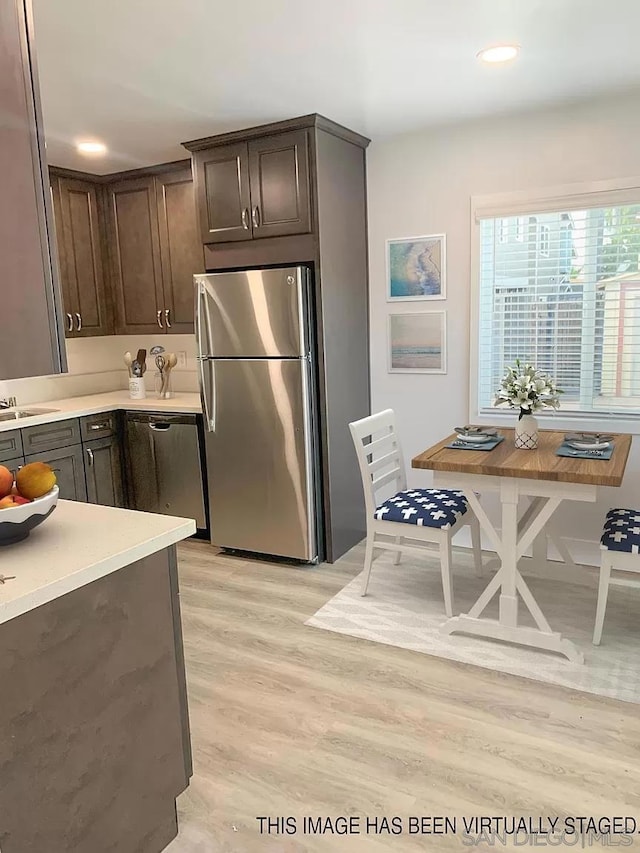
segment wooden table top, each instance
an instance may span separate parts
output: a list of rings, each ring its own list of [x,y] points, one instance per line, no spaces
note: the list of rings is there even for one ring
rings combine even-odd
[[[453,433],[437,444],[417,455],[412,461],[413,468],[462,473],[608,486],[621,486],[631,444],[632,436],[627,434],[615,434],[613,455],[609,461],[592,457],[588,459],[556,456],[555,452],[563,441],[565,432],[551,430],[539,430],[539,444],[536,450],[516,449],[514,443],[514,429],[498,428],[497,432],[506,438],[493,451],[483,451],[445,448],[457,437]]]

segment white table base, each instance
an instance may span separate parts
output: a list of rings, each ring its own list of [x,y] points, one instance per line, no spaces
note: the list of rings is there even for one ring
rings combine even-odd
[[[552,630],[518,568],[518,562],[533,545],[534,557],[546,559],[546,539],[549,534],[563,558],[573,564],[566,546],[553,531],[547,529],[551,518],[563,500],[596,501],[598,487],[590,485],[434,471],[434,486],[441,488],[458,488],[464,492],[484,531],[497,552],[500,562],[500,568],[469,612],[447,620],[440,629],[445,634],[460,632],[556,652],[575,662],[583,663],[583,656],[573,643]],[[496,492],[500,498],[502,509],[502,526],[499,534],[488,517],[475,492]],[[497,593],[499,593],[499,616],[498,620],[482,617],[482,613]],[[521,625],[518,620],[520,599],[534,618],[536,628]],[[531,503],[519,517],[520,497],[528,497]]]

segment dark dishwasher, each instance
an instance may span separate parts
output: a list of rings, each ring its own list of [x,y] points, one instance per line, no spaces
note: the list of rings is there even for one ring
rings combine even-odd
[[[126,416],[126,431],[128,479],[128,504],[131,509],[195,519],[199,532],[208,530],[203,485],[202,460],[199,429],[196,415],[128,412]]]

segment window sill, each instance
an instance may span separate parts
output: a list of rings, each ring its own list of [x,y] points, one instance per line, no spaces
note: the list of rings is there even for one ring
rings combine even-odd
[[[535,416],[541,429],[576,431],[606,431],[636,435],[640,435],[640,415],[635,416],[589,413],[572,413],[567,411],[555,413],[536,413]],[[481,426],[514,427],[519,415],[516,410],[497,409],[493,411],[485,411],[471,415],[470,422]]]

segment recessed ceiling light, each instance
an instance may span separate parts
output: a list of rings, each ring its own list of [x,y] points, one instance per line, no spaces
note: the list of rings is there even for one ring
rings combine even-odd
[[[76,146],[78,151],[83,154],[90,155],[101,155],[106,153],[107,149],[105,144],[97,141],[79,141]]]
[[[502,45],[497,45],[483,49],[477,54],[477,58],[486,63],[501,63],[509,61],[515,58],[519,52],[519,46],[514,44],[506,44]]]

